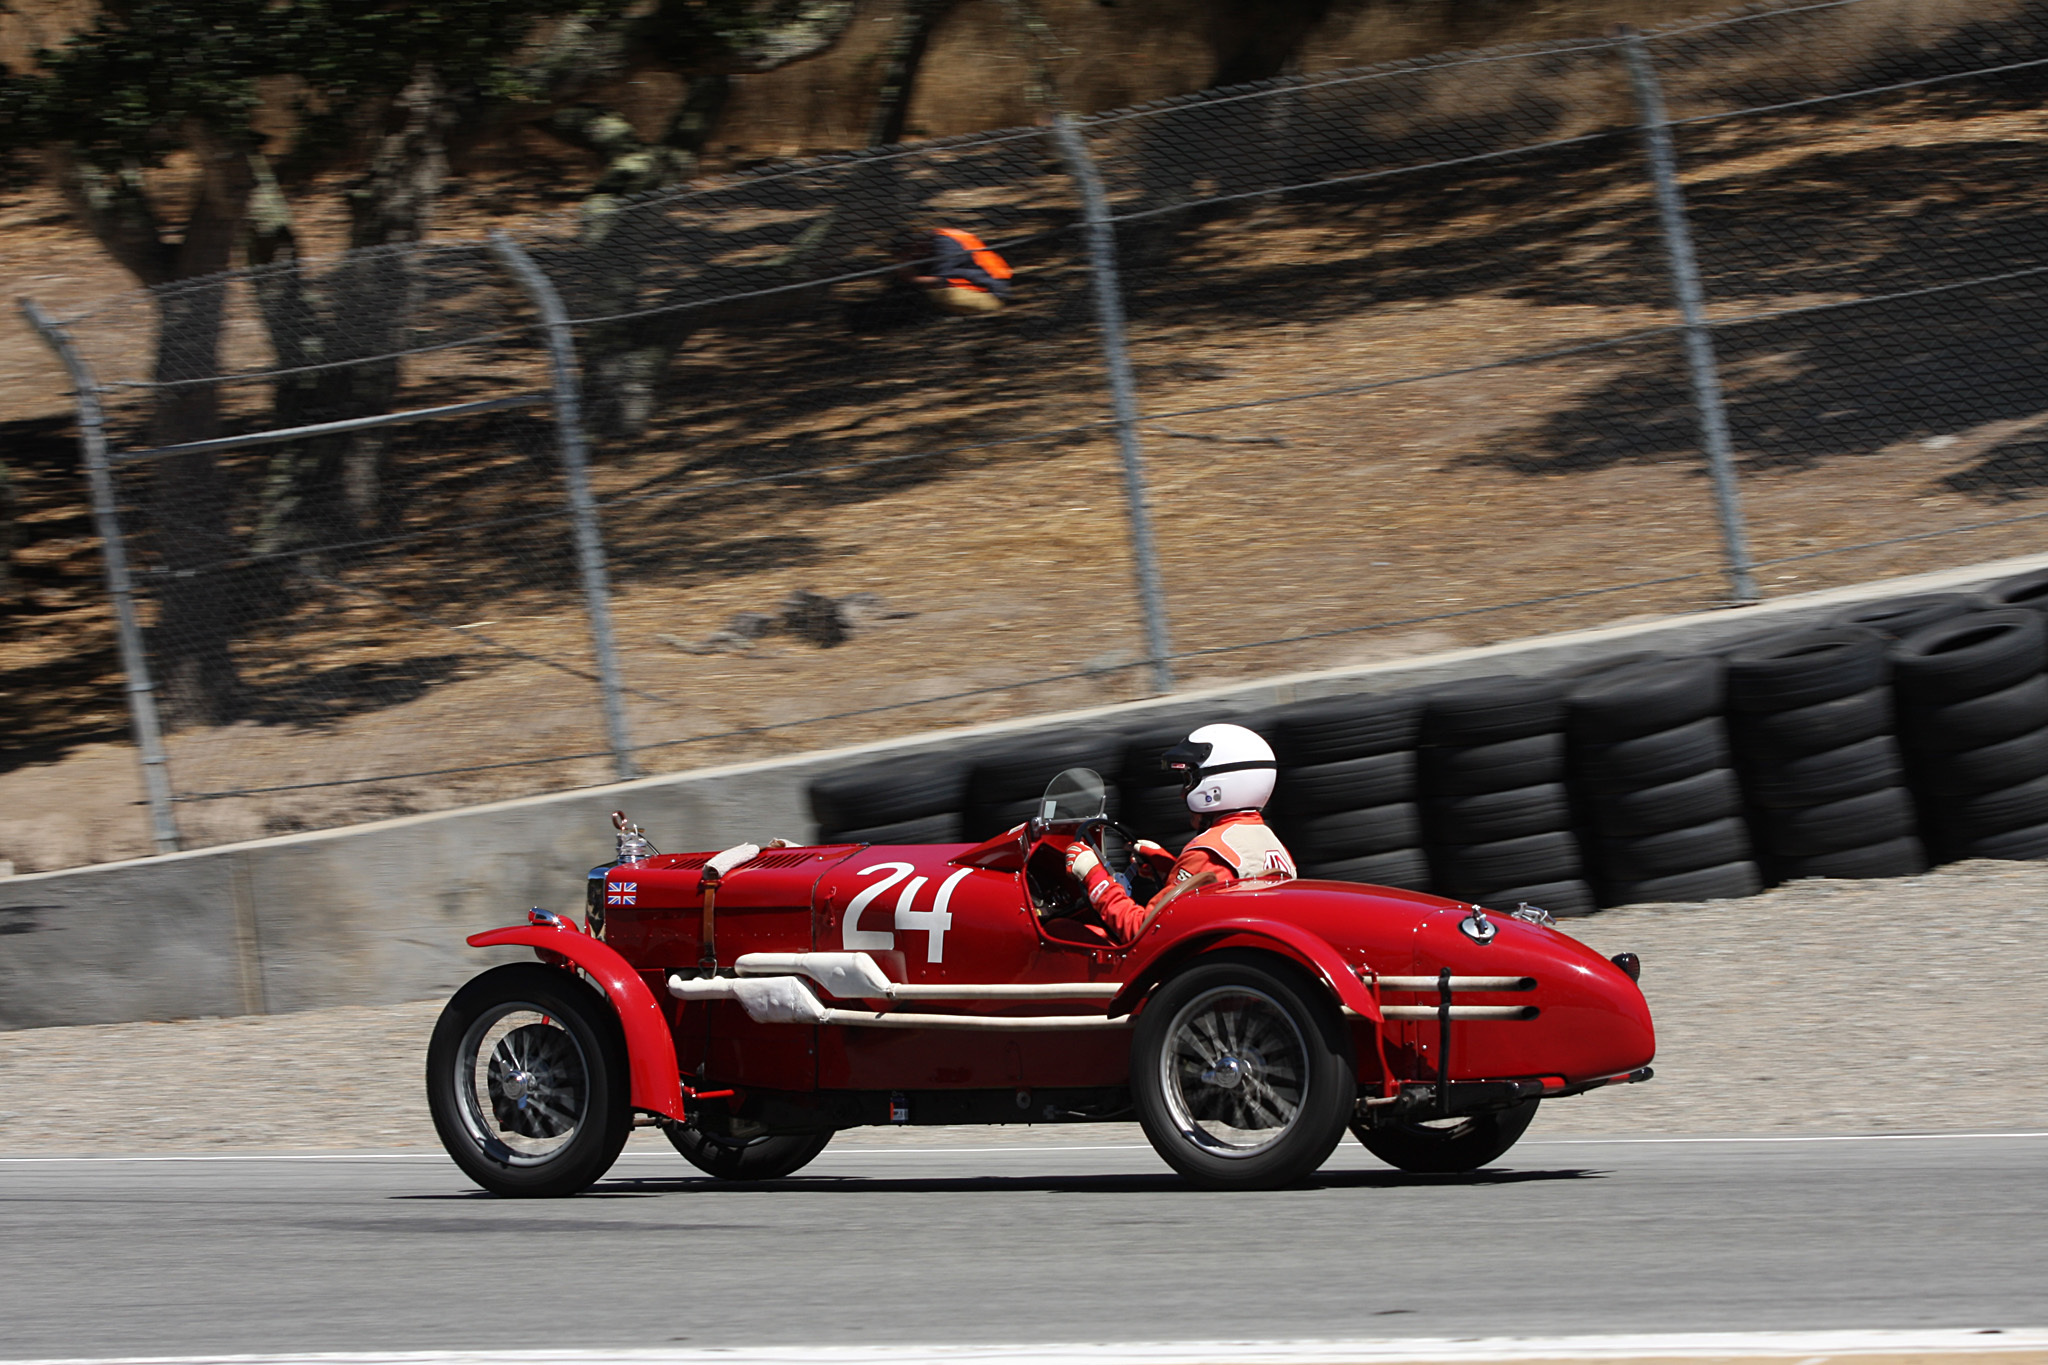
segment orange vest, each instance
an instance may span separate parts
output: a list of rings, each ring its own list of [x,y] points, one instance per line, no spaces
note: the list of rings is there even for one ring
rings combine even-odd
[[[982,241],[972,234],[961,230],[938,227],[935,232],[952,240],[968,252],[975,265],[994,280],[1007,281],[1012,277],[1012,270],[1000,255],[988,249]],[[950,278],[946,282],[953,287],[976,289],[982,292],[993,292],[966,279]]]
[[[1181,861],[1185,861],[1189,852],[1199,849],[1227,867],[1239,879],[1293,879],[1298,873],[1290,854],[1278,838],[1255,812],[1245,815],[1226,816],[1197,834],[1182,850]]]

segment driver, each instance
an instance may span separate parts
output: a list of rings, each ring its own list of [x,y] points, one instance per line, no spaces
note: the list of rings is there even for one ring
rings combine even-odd
[[[1183,893],[1201,886],[1255,879],[1282,881],[1297,876],[1294,861],[1259,813],[1274,789],[1277,764],[1271,747],[1255,732],[1234,724],[1211,724],[1198,729],[1162,755],[1162,766],[1181,774],[1186,803],[1198,832],[1175,861],[1161,845],[1141,840],[1133,846],[1133,858],[1146,864],[1166,887],[1143,905],[1122,887],[1087,844],[1078,840],[1067,853],[1066,869],[1080,884],[1116,943],[1130,943],[1149,916]]]

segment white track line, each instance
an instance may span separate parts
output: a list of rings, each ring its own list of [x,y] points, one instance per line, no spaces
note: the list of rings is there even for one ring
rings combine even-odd
[[[2048,1351],[2048,1328],[1646,1334],[1536,1338],[1388,1339],[1345,1341],[1217,1341],[1165,1343],[1069,1343],[1034,1345],[847,1347],[814,1346],[606,1351],[436,1351],[39,1359],[10,1365],[955,1365],[1034,1365],[1038,1362],[1078,1365],[1471,1365],[1482,1362],[1656,1360],[1731,1358],[1798,1361],[1846,1356],[1981,1355]]]

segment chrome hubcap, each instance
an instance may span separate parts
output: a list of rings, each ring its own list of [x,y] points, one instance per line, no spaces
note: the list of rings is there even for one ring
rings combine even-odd
[[[1282,1139],[1298,1120],[1308,1090],[1308,1051],[1299,1029],[1282,1005],[1262,992],[1244,987],[1221,987],[1201,994],[1182,1008],[1169,1025],[1159,1061],[1161,1086],[1175,1125],[1187,1141],[1214,1155],[1235,1158],[1257,1155]]]
[[[528,1005],[509,1002],[473,1022],[459,1050],[456,1085],[465,1125],[481,1150],[510,1165],[535,1165],[556,1155],[573,1140],[585,1120],[589,1091],[589,1065],[579,1041],[557,1020]]]

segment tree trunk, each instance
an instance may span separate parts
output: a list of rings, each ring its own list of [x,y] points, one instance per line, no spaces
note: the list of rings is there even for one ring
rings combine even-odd
[[[339,356],[387,357],[401,348],[402,328],[419,303],[419,284],[404,253],[376,252],[346,256],[325,279],[315,277],[302,261],[288,208],[265,171],[251,217],[249,262],[278,267],[258,277],[255,288],[279,369],[273,408],[276,426],[292,427],[389,412],[402,384],[400,361],[392,358],[329,366]],[[256,544],[259,554],[320,553],[323,549],[387,526],[396,500],[388,496],[383,432],[372,431],[313,438],[275,449],[268,466]],[[394,100],[365,172],[348,193],[352,250],[422,241],[446,174],[445,138],[454,119],[449,98],[433,68],[422,66]]]

